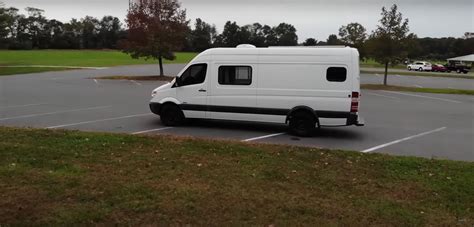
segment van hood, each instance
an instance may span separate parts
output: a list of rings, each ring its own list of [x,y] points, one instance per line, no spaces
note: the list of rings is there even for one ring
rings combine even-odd
[[[171,88],[174,83],[175,82],[169,82],[157,88],[152,91],[152,97],[156,96],[157,93],[164,90],[169,89]]]

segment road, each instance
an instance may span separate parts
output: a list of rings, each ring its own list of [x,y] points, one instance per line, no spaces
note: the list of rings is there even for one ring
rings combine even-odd
[[[296,145],[337,149],[354,150],[364,152],[378,152],[392,154],[458,160],[474,161],[474,98],[471,96],[374,91],[363,91],[361,113],[366,120],[366,127],[324,128],[314,136],[309,138],[299,138],[286,134],[287,128],[282,125],[216,121],[196,121],[179,128],[169,128],[162,125],[158,117],[150,113],[148,106],[151,90],[163,83],[153,81],[95,80],[90,77],[116,75],[152,75],[157,69],[155,65],[118,67],[100,70],[80,70],[0,77],[0,125],[10,126],[66,129],[137,134],[166,134],[207,138]],[[459,89],[467,83],[464,79],[435,78],[408,80],[413,77],[400,78],[394,77],[392,83],[409,83],[415,81],[421,86],[442,85],[447,80]],[[182,69],[183,65],[166,65],[165,69],[168,75],[174,75]],[[362,75],[363,84],[372,81],[378,76]]]

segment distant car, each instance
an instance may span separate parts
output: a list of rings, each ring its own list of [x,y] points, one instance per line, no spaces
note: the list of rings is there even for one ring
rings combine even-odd
[[[419,71],[431,71],[432,69],[432,64],[428,62],[418,61],[408,65],[407,68],[410,72],[412,70]]]
[[[448,71],[447,67],[444,66],[440,64],[433,64],[432,67],[432,71],[435,72],[446,72]]]
[[[452,62],[451,62],[446,65],[445,66],[448,72],[454,71],[454,72],[467,74],[470,70],[470,67],[466,65],[460,63]]]

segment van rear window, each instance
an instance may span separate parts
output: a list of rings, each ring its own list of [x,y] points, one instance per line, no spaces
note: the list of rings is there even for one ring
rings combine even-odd
[[[331,67],[327,69],[327,80],[331,82],[342,82],[346,81],[347,77],[347,69],[343,67]]]
[[[251,85],[252,81],[252,68],[248,66],[220,66],[219,69],[218,80],[219,84],[224,85]]]

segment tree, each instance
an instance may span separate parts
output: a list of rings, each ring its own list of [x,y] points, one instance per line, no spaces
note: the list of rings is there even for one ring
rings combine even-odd
[[[267,25],[264,25],[262,29],[262,32],[264,36],[265,42],[265,46],[274,46],[278,45],[278,39],[277,34],[276,34],[274,29],[271,27]]]
[[[121,44],[122,50],[126,53],[130,54],[133,58],[138,58],[143,57],[147,59],[158,59],[160,71],[160,75],[164,75],[163,68],[163,59],[174,60],[175,58],[173,51],[180,50],[184,43],[187,29],[188,29],[188,22],[186,19],[186,11],[180,9],[180,3],[176,0],[140,0],[131,4],[126,20],[129,30],[127,38]]]
[[[350,23],[345,26],[342,26],[339,30],[340,41],[345,45],[353,47],[358,49],[360,54],[361,58],[365,58],[366,53],[365,52],[364,48],[364,44],[367,38],[367,35],[366,30],[361,24],[357,23]]]
[[[223,32],[216,38],[216,44],[217,46],[226,47],[234,47],[240,44],[241,44],[241,39],[239,34],[240,32],[240,26],[235,22],[227,21],[225,25],[224,26]]]
[[[294,46],[298,45],[298,37],[296,33],[296,29],[293,25],[284,23],[280,23],[278,26],[273,28],[275,34],[278,41],[277,40],[277,45],[280,46]]]
[[[265,45],[265,37],[263,27],[260,23],[253,23],[255,24],[245,26],[247,31],[249,31],[250,35],[249,39],[249,43],[258,47],[264,47]]]
[[[203,21],[199,18],[197,18],[195,22],[195,28],[190,32],[189,36],[191,49],[194,51],[196,51],[200,52],[205,50],[211,48],[217,32],[215,26],[209,24]]]
[[[337,35],[333,34],[331,34],[330,36],[329,34],[327,41],[326,40],[326,45],[340,45],[342,44],[340,40],[338,39]]]
[[[403,20],[402,13],[398,12],[398,8],[395,3],[388,11],[384,6],[382,9],[380,23],[367,42],[367,46],[372,57],[378,62],[385,65],[384,85],[387,85],[388,64],[395,64],[404,60],[407,56],[407,50],[411,40],[416,36],[409,33],[408,19]]]
[[[108,16],[104,16],[100,22],[99,21],[98,42],[98,47],[101,48],[107,48],[112,49],[116,48],[116,45],[118,41],[120,33],[122,30],[122,25],[120,21],[117,17]]]
[[[304,41],[306,42],[303,42],[303,46],[316,46],[317,44],[318,43],[316,39],[312,38],[309,38]]]
[[[31,42],[32,48],[46,48],[47,44],[50,40],[47,40],[47,35],[45,32],[45,26],[47,22],[46,18],[43,16],[44,10],[30,7],[27,7],[26,10],[29,16],[26,19],[26,30],[29,34],[29,37]]]

